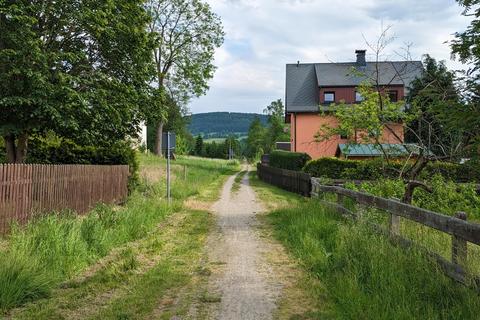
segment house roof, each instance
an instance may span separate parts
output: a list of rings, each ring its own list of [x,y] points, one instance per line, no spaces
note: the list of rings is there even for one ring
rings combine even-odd
[[[413,152],[414,156],[419,154],[420,147],[416,144],[380,144],[382,145],[374,144],[338,144],[337,155],[343,155],[347,157],[358,157],[362,156],[375,157],[379,157],[384,155],[382,148],[389,156],[406,156]]]
[[[367,62],[365,66],[359,66],[356,62],[332,63],[286,64],[286,108],[287,112],[318,112],[319,108],[319,87],[328,87],[357,86],[365,80],[370,80],[373,82],[378,77],[380,85],[403,85],[408,93],[408,88],[415,77],[419,76],[423,69],[421,61],[394,61],[390,62]]]

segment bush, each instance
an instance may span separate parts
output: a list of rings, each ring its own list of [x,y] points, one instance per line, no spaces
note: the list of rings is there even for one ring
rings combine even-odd
[[[458,164],[438,161],[429,163],[425,171],[425,177],[430,177],[436,174],[440,174],[445,178],[449,180],[460,182],[480,182],[480,162],[472,160],[473,161],[468,161],[464,164]]]
[[[357,165],[357,161],[345,160],[341,160],[337,158],[328,158],[326,157],[315,160],[309,161],[303,169],[307,173],[315,177],[323,177],[327,178],[338,179],[343,176],[345,171],[350,172],[356,169]]]
[[[5,145],[4,141],[2,137],[0,137],[0,163],[6,163],[6,158]]]
[[[138,182],[138,171],[139,165],[135,150],[126,142],[120,141],[104,146],[81,146],[68,139],[58,137],[50,135],[46,137],[32,137],[29,141],[29,147],[26,162],[29,163],[52,164],[80,164],[113,165],[129,165],[130,175],[129,183],[131,188]]]
[[[269,165],[273,167],[289,170],[300,171],[311,158],[308,154],[304,153],[291,152],[279,150],[274,150],[276,151],[271,152],[269,156]]]
[[[388,164],[381,159],[361,160],[347,160],[335,158],[321,158],[307,163],[303,170],[313,176],[334,179],[361,180],[374,180],[382,178],[398,178],[399,173],[404,164],[400,162],[393,161]],[[480,164],[475,161],[470,161],[464,164],[458,164],[436,161],[438,162],[430,162],[421,174],[421,179],[426,179],[435,175],[439,174],[448,180],[459,182],[480,182]],[[407,164],[407,168],[412,164]]]

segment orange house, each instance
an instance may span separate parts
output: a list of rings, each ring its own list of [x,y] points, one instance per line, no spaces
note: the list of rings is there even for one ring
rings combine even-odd
[[[286,64],[286,121],[291,124],[291,138],[290,145],[291,151],[308,153],[313,159],[323,157],[332,157],[336,155],[339,144],[344,144],[348,142],[347,137],[338,136],[322,142],[315,141],[315,136],[323,124],[333,127],[339,124],[334,115],[328,114],[328,104],[343,102],[353,104],[360,102],[362,98],[356,88],[364,81],[370,79],[377,79],[383,90],[387,92],[391,101],[402,100],[408,91],[411,81],[421,74],[423,69],[420,61],[397,62],[393,61],[377,62],[366,62],[366,50],[356,50],[356,62],[338,63],[330,63]],[[381,143],[389,144],[404,144],[404,126],[400,123],[391,123],[384,130]]]

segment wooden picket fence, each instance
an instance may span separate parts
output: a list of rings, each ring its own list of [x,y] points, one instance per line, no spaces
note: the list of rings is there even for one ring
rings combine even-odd
[[[121,203],[126,199],[128,192],[127,186],[130,168],[126,165],[75,165],[5,164],[0,166],[0,234],[8,232],[13,221],[23,225],[36,216],[44,213],[57,212],[68,208],[79,214],[85,213],[97,203]]]

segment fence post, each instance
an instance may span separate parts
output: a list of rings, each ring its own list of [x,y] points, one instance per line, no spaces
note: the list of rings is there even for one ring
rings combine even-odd
[[[465,266],[467,261],[467,241],[453,234],[452,237],[452,262],[457,265],[460,265]],[[467,214],[464,212],[457,212],[455,215],[456,218],[466,221],[467,219]]]
[[[184,171],[183,169],[184,173],[184,180],[187,180],[187,168],[185,164],[183,167]]]
[[[337,194],[337,203],[342,206],[343,206],[344,202],[344,196],[342,194],[338,194],[337,192],[336,196]]]
[[[391,235],[396,236],[400,235],[400,216],[394,214],[390,214],[389,221],[390,236]]]

